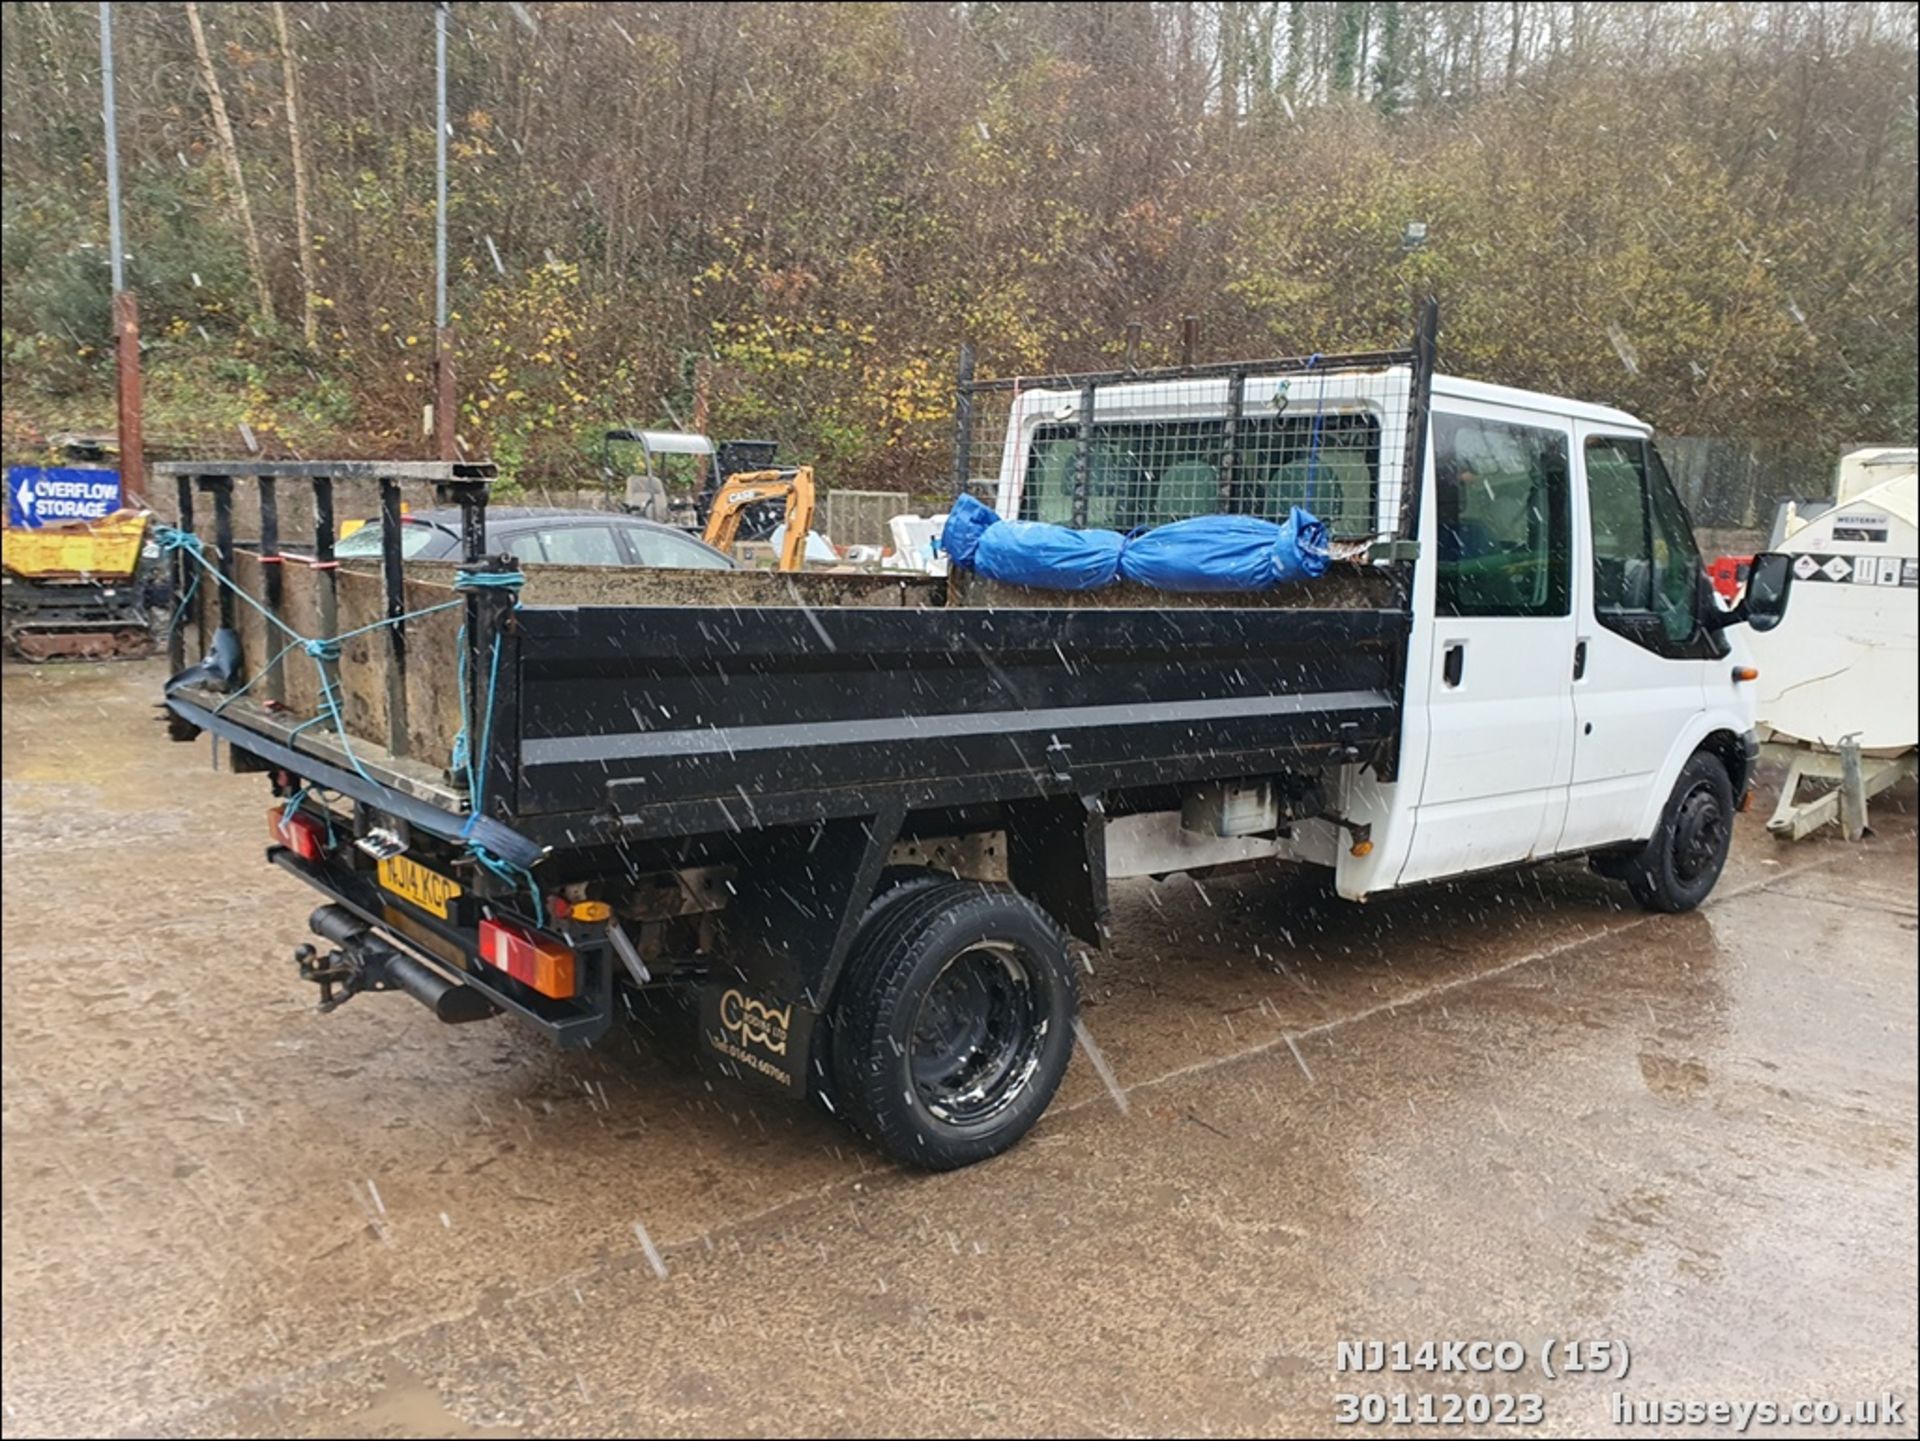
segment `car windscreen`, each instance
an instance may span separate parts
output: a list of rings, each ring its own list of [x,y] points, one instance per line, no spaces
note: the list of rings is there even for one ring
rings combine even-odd
[[[627,536],[643,566],[711,570],[732,569],[732,564],[726,557],[698,542],[665,530],[656,530],[637,526],[628,529]]]
[[[339,559],[377,557],[383,553],[384,535],[383,524],[371,521],[336,543],[335,554]],[[404,559],[417,558],[434,546],[436,540],[445,533],[429,522],[402,523],[401,532],[401,550]]]

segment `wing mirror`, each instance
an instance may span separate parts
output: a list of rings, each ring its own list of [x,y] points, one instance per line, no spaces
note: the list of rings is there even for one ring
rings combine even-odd
[[[1770,631],[1780,624],[1785,615],[1794,578],[1792,556],[1782,553],[1770,552],[1756,555],[1752,560],[1745,591],[1739,603],[1729,610],[1722,610],[1714,603],[1703,618],[1703,623],[1708,629],[1719,630],[1745,622],[1756,632]]]

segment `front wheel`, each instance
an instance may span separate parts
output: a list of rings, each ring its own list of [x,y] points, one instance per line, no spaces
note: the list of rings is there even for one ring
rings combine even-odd
[[[1043,910],[1014,892],[957,880],[926,886],[889,909],[851,958],[834,1007],[834,1086],[849,1120],[895,1160],[926,1169],[954,1169],[993,1156],[1021,1139],[1052,1099],[1070,1058],[1078,988],[1064,937]]]
[[[1721,874],[1730,849],[1735,808],[1731,782],[1723,763],[1708,753],[1696,751],[1683,768],[1653,836],[1644,849],[1621,867],[1622,876],[1638,904],[1650,911],[1676,913],[1693,910],[1708,896]]]

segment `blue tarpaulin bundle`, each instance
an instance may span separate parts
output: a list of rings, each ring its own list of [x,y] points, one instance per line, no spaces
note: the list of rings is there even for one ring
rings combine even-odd
[[[977,499],[962,495],[953,507],[942,535],[942,550],[958,565],[1005,584],[1082,592],[1122,579],[1166,591],[1252,591],[1322,575],[1329,561],[1329,538],[1326,524],[1298,506],[1282,525],[1256,517],[1227,515],[1202,516],[1125,535],[1109,530],[1078,530],[1037,522],[1006,521]]]
[[[972,566],[978,573],[1010,584],[1073,591],[1091,590],[1110,584],[1116,577],[1125,539],[1117,532],[1094,529],[1079,531],[1057,525],[1035,522],[1003,521],[986,527],[980,535]]]

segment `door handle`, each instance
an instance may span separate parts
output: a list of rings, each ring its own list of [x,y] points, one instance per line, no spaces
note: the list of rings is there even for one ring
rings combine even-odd
[[[1576,642],[1574,653],[1572,679],[1577,682],[1584,678],[1587,662],[1588,642],[1583,639]]]
[[[1443,681],[1448,688],[1456,688],[1462,683],[1464,668],[1464,642],[1452,642],[1445,647],[1443,658]]]

